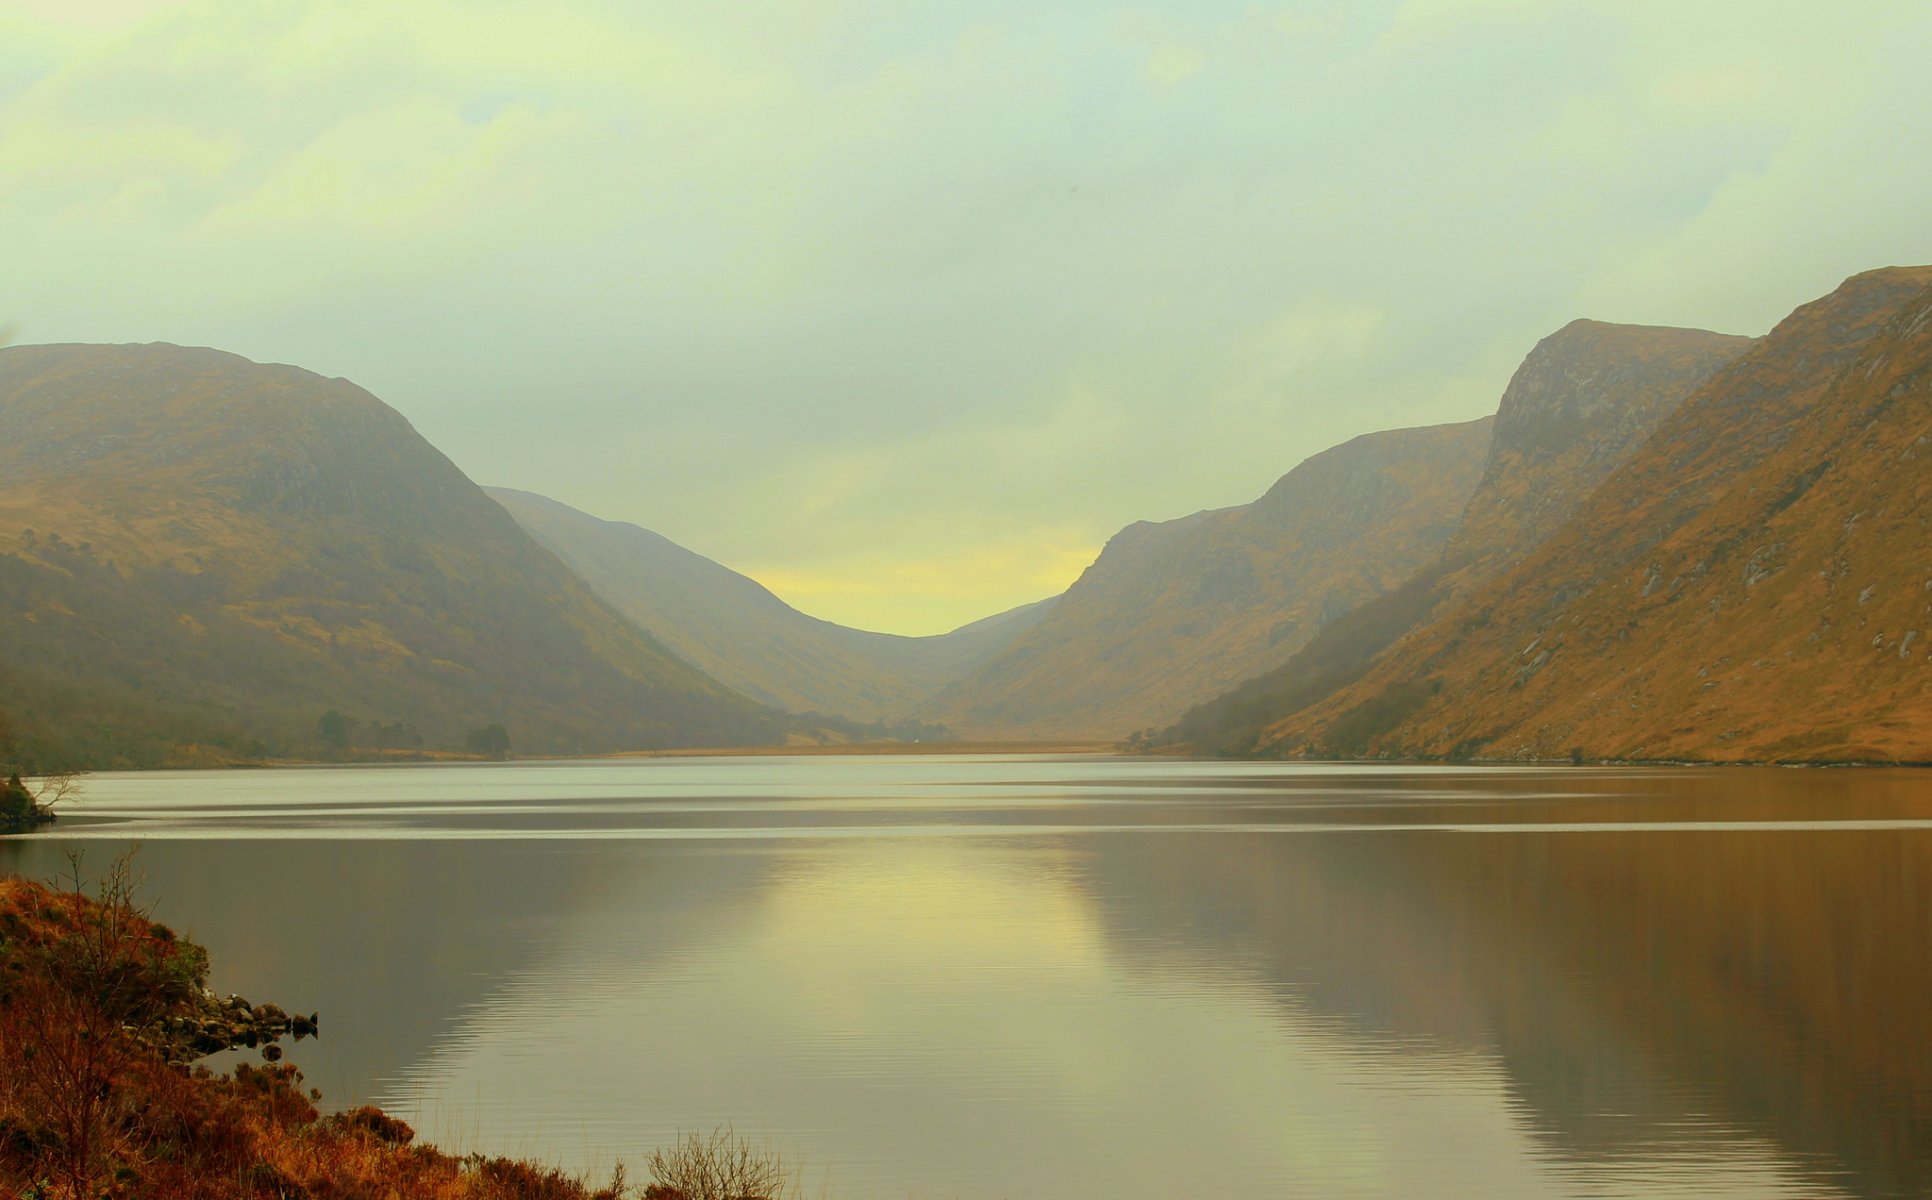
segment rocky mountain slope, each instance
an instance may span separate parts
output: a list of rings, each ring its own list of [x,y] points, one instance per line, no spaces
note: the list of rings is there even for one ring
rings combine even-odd
[[[1578,319],[1538,343],[1514,374],[1500,401],[1490,459],[1444,557],[1478,562],[1515,560],[1539,545],[1704,381],[1751,346],[1751,338],[1691,329],[1623,325]]]
[[[539,495],[491,487],[487,491],[533,536],[594,588],[601,597],[688,662],[749,697],[796,712],[834,713],[863,721],[896,720],[1020,636],[1043,616],[1052,601],[1043,601],[975,622],[942,636],[904,637],[854,629],[802,614],[751,579],[634,524],[602,520]]]
[[[1932,760],[1932,458],[1932,268],[1891,268],[1856,276],[1830,295],[1802,307],[1694,394],[1538,549],[1401,645],[1352,686],[1269,725],[1262,743],[1273,750],[1524,758],[1563,756],[1737,760]]]
[[[168,760],[189,743],[312,753],[321,713],[339,711],[341,742],[460,747],[466,729],[501,722],[517,750],[564,752],[630,746],[770,740],[780,734],[778,716],[704,676],[613,611],[392,410],[354,384],[205,349],[146,346],[16,346],[0,352],[0,698],[14,744],[103,764]]]
[[[1501,398],[1488,464],[1443,555],[1411,579],[1323,627],[1310,643],[1281,665],[1188,712],[1162,739],[1239,753],[1252,749],[1264,724],[1315,702],[1357,679],[1402,636],[1427,624],[1543,542],[1699,385],[1749,347],[1752,339],[1696,330],[1622,325],[1579,319],[1539,342],[1516,371]]]
[[[1492,421],[1487,420],[1366,435],[1307,459],[1252,504],[1125,528],[1032,631],[918,712],[920,716],[975,735],[1004,737],[1119,736],[1135,728],[1165,724],[1194,704],[1286,659],[1328,622],[1399,583],[1442,551],[1487,459]]]

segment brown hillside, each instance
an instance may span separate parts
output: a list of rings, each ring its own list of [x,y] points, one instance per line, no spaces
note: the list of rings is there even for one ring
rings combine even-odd
[[[1166,724],[1191,705],[1286,659],[1327,622],[1402,581],[1442,550],[1479,475],[1490,442],[1490,419],[1366,435],[1307,459],[1254,503],[1157,524],[1140,523],[1123,530],[1033,630],[918,714],[975,737],[1119,736],[1136,727]]]
[[[1400,636],[1422,627],[1541,543],[1698,386],[1751,345],[1751,339],[1696,330],[1622,325],[1578,319],[1538,343],[1518,368],[1501,398],[1488,464],[1449,544],[1439,559],[1397,588],[1368,601],[1327,626],[1284,664],[1187,713],[1164,738],[1209,749],[1251,750],[1263,727],[1356,681]]]
[[[776,718],[689,667],[612,611],[390,408],[353,384],[210,350],[152,346],[15,346],[0,353],[0,705],[11,711],[16,757],[74,757],[100,765],[169,760],[183,742],[218,740],[232,748],[314,752],[320,714],[333,708],[356,722],[355,743],[460,746],[465,730],[500,721],[518,750],[557,751],[771,738]]]
[[[1893,268],[1854,277],[1829,296],[1801,308],[1696,394],[1535,553],[1411,639],[1353,687],[1274,726],[1268,742],[1279,750],[1322,748],[1385,754],[1555,757],[1575,749],[1591,757],[1754,759],[1932,759],[1932,674],[1924,652],[1932,620],[1932,481],[1926,457],[1931,444],[1932,268]]]
[[[1051,601],[1043,601],[983,619],[941,636],[904,637],[849,628],[799,612],[757,582],[637,525],[603,520],[544,497],[510,489],[485,489],[541,544],[554,553],[616,609],[692,665],[754,699],[801,713],[830,713],[865,721],[897,719],[1011,643],[1043,615]]]

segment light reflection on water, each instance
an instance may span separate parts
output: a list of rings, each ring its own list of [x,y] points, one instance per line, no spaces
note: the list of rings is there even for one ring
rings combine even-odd
[[[219,987],[323,1013],[325,1037],[294,1055],[333,1103],[383,1102],[441,1142],[596,1166],[724,1121],[806,1158],[841,1196],[1795,1196],[1922,1195],[1932,1191],[1932,1059],[1920,1010],[1932,969],[1932,812],[1924,777],[1907,772],[1442,769],[1093,759],[908,757],[690,759],[102,776],[53,835],[0,843],[0,867],[51,877],[69,845],[102,859],[133,838],[161,916],[211,945]]]

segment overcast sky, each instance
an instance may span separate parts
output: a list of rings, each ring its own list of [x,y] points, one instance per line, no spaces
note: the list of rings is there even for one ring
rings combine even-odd
[[[1756,332],[1861,268],[1932,260],[1932,12],[1926,0],[1301,3],[1070,0],[492,3],[488,0],[0,0],[0,318],[23,341],[168,341],[217,347],[351,378],[394,405],[477,481],[536,490],[603,516],[637,522],[759,579],[808,612],[865,627],[927,633],[1063,589],[1120,525],[1248,501],[1304,456],[1362,431],[1484,415],[1531,344],[1576,316]]]

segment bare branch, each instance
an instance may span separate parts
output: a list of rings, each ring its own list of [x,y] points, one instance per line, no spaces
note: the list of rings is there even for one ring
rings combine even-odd
[[[786,1166],[779,1155],[753,1145],[726,1124],[707,1136],[691,1132],[671,1148],[654,1151],[646,1162],[653,1182],[643,1193],[648,1200],[784,1200],[797,1194],[796,1172]]]
[[[83,780],[87,774],[83,770],[50,773],[36,778],[29,785],[35,804],[43,810],[66,801],[77,801],[81,793]]]

